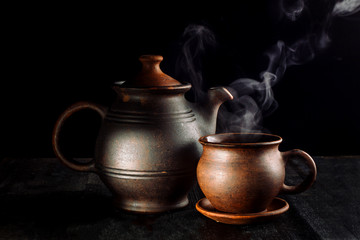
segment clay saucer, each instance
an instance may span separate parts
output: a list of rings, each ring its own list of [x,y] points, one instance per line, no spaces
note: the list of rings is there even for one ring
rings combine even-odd
[[[238,213],[228,213],[219,211],[215,209],[207,198],[203,198],[196,203],[196,208],[199,212],[205,216],[218,222],[229,224],[249,224],[262,222],[270,220],[275,217],[285,212],[289,209],[289,204],[284,200],[277,197],[273,199],[273,200],[265,211],[258,213],[246,213],[242,214]]]

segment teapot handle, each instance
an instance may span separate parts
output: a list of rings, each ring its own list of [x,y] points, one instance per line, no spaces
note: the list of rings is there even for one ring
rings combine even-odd
[[[317,171],[316,165],[314,161],[310,155],[303,151],[298,149],[293,149],[295,150],[285,151],[287,152],[282,152],[282,156],[285,163],[285,165],[289,159],[295,157],[299,157],[306,162],[310,170],[309,174],[306,177],[301,183],[295,186],[291,186],[287,185],[284,183],[281,189],[280,193],[293,194],[295,194],[303,192],[309,188],[310,188],[313,183],[314,183],[316,179]]]
[[[84,109],[90,109],[95,111],[100,114],[101,118],[104,119],[106,112],[105,108],[96,104],[88,102],[79,102],[72,105],[63,112],[60,116],[56,123],[53,131],[52,140],[53,149],[57,157],[67,166],[75,170],[80,171],[96,171],[94,159],[87,163],[83,163],[73,160],[75,159],[65,157],[60,150],[59,143],[59,134],[65,121],[74,113]]]

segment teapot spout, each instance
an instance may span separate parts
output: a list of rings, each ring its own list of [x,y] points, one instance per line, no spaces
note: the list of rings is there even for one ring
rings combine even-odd
[[[230,91],[223,87],[213,87],[208,90],[208,94],[206,100],[197,104],[195,108],[195,112],[197,116],[198,128],[200,130],[200,134],[203,136],[215,133],[216,129],[216,123],[218,111],[221,104],[228,100],[232,100],[233,96]]]

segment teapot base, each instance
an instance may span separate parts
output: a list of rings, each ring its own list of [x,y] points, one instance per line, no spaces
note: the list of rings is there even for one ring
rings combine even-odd
[[[158,213],[180,208],[187,206],[189,202],[187,196],[195,181],[195,171],[191,169],[180,170],[142,171],[105,167],[101,166],[99,169],[99,176],[112,193],[113,197],[113,205],[115,208],[138,213]]]
[[[189,201],[187,197],[180,201],[172,204],[172,203],[167,204],[145,201],[124,201],[124,199],[119,199],[115,197],[114,197],[113,201],[113,205],[115,208],[131,212],[149,214],[158,213],[176,209],[186,207],[189,203]]]

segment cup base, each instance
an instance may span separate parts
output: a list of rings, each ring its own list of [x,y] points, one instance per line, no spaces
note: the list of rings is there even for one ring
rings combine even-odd
[[[265,211],[254,213],[228,213],[219,211],[213,207],[208,199],[204,198],[198,201],[196,205],[196,209],[202,214],[207,217],[218,222],[229,224],[235,224],[239,225],[244,224],[251,224],[263,222],[270,220],[275,217],[285,212],[289,209],[289,204],[284,200],[280,198],[275,197],[269,205]]]

